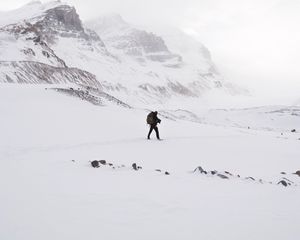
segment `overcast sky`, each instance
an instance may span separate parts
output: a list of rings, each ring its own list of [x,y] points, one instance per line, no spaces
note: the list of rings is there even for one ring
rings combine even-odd
[[[232,80],[250,88],[256,93],[263,95],[267,94],[269,98],[273,97],[287,104],[294,99],[300,98],[300,0],[150,0],[69,0],[68,3],[75,6],[82,19],[87,20],[110,12],[120,13],[125,20],[137,24],[169,24],[180,28],[193,35],[206,45],[212,53],[213,58],[220,70],[228,80]],[[0,10],[9,10],[22,6],[30,1],[24,0],[0,0]]]

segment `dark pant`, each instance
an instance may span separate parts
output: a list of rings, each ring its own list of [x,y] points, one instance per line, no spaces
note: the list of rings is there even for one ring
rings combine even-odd
[[[156,124],[154,125],[150,125],[150,129],[148,135],[148,139],[150,139],[150,136],[154,128],[154,131],[155,129],[157,139],[160,139],[159,134],[158,128]]]

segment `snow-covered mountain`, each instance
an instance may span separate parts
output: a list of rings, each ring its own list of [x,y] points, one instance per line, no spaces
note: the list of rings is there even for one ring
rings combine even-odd
[[[28,4],[19,9],[1,14],[0,19],[0,82],[33,83],[77,83],[92,87],[100,87],[104,91],[133,106],[143,106],[151,104],[161,104],[177,99],[193,99],[198,98],[211,91],[219,91],[228,94],[242,93],[239,89],[224,80],[217,70],[211,59],[209,52],[204,46],[182,33],[162,36],[133,26],[126,22],[118,15],[107,16],[86,23],[87,29],[82,22],[74,7],[59,1],[44,3],[37,1]]]

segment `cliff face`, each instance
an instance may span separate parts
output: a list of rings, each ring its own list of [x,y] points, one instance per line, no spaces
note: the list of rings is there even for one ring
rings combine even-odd
[[[0,83],[11,83],[34,84],[77,84],[96,87],[101,88],[101,84],[97,81],[96,76],[88,72],[75,68],[53,67],[53,66],[37,62],[23,61],[0,61]]]

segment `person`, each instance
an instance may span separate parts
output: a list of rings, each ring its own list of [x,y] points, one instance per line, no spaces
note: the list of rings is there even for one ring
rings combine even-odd
[[[157,124],[161,122],[161,121],[157,116],[158,112],[156,111],[154,112],[152,112],[148,114],[147,118],[147,122],[150,126],[149,132],[148,135],[148,137],[146,138],[150,139],[150,136],[153,130],[155,130],[157,139],[160,140],[159,133],[158,129]]]

